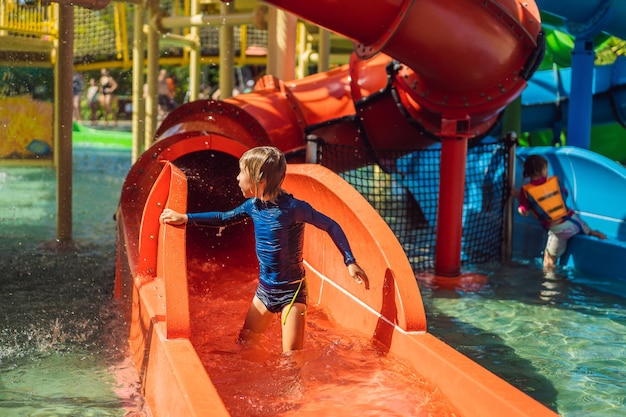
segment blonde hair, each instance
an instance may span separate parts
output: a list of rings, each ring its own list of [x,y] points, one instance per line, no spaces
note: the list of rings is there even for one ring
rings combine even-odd
[[[262,197],[272,198],[278,195],[281,191],[281,186],[286,174],[286,160],[284,154],[277,148],[270,146],[262,146],[250,149],[243,154],[239,161],[240,169],[245,171],[258,191],[258,186],[263,180],[265,183]]]

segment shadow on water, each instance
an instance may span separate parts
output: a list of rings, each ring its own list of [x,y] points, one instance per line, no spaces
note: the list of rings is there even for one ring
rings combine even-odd
[[[517,354],[515,349],[508,344],[498,333],[482,328],[473,321],[464,319],[462,313],[458,316],[446,314],[444,309],[437,306],[449,299],[452,303],[459,301],[467,295],[455,291],[440,289],[421,288],[424,304],[426,311],[429,332],[437,337],[477,363],[490,370],[509,383],[556,412],[558,392],[550,380],[537,370],[531,361]]]
[[[626,304],[626,298],[621,291],[615,291],[616,287],[623,287],[622,283],[610,278],[592,276],[588,274],[583,274],[571,268],[559,267],[552,273],[544,273],[540,266],[535,265],[531,262],[511,262],[507,264],[485,265],[484,273],[489,276],[489,284],[482,292],[492,298],[503,300],[512,300],[530,305],[545,306],[567,312],[573,312],[593,316],[606,317],[607,313],[604,309]]]

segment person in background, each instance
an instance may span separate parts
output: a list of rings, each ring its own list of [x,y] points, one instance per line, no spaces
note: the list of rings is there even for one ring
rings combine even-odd
[[[254,225],[257,257],[261,268],[257,289],[250,306],[240,336],[240,342],[253,341],[268,328],[275,314],[281,314],[283,352],[303,349],[306,322],[307,288],[302,258],[305,224],[308,223],[328,233],[343,257],[349,273],[357,282],[369,289],[369,282],[365,273],[356,262],[347,239],[342,229],[335,221],[314,209],[311,205],[288,194],[281,188],[286,172],[286,162],[284,154],[275,147],[265,146],[250,149],[243,154],[239,162],[240,171],[237,179],[243,195],[248,198],[243,204],[227,212],[179,213],[168,208],[164,209],[159,222],[172,225],[191,224],[203,224],[222,227],[251,218]]]
[[[86,98],[88,106],[90,110],[90,122],[93,127],[97,124],[99,107],[100,107],[99,96],[100,87],[94,78],[90,78],[87,90]]]
[[[168,85],[169,95],[170,99],[168,105],[168,111],[170,112],[174,110],[177,106],[176,98],[177,80],[175,75],[174,74],[170,74],[166,79]]]
[[[117,117],[113,109],[116,99],[115,92],[118,86],[116,80],[110,75],[108,70],[103,68],[101,71],[100,83],[100,103],[102,107],[105,125],[108,124],[109,116],[111,114],[111,119],[116,125],[117,121]]]
[[[159,73],[157,81],[158,105],[158,116],[159,120],[163,120],[167,115],[170,111],[170,107],[172,98],[170,88],[168,81],[168,73],[166,69],[161,69]]]
[[[79,122],[81,121],[80,108],[81,100],[83,93],[85,89],[85,84],[83,75],[79,73],[74,73],[73,78],[72,90],[73,98],[73,120]]]
[[[529,178],[530,182],[522,186],[520,190],[513,194],[519,198],[518,212],[521,216],[528,216],[531,212],[548,232],[547,243],[544,251],[543,266],[545,272],[550,272],[554,270],[558,258],[564,253],[570,238],[577,234],[581,233],[603,239],[608,238],[605,234],[597,230],[593,230],[572,210],[565,204],[568,196],[568,191],[557,176],[548,176],[548,160],[540,155],[530,155],[525,161],[523,171],[523,178]]]

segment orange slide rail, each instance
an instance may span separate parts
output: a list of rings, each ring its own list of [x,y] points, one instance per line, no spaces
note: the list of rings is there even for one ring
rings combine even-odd
[[[426,317],[415,277],[401,246],[385,222],[361,195],[335,173],[319,165],[290,164],[284,186],[286,190],[318,207],[342,224],[357,256],[370,277],[370,289],[366,290],[347,277],[340,256],[329,237],[313,227],[305,229],[305,258],[311,303],[323,306],[341,328],[354,330],[384,346],[390,355],[395,355],[413,366],[415,372],[434,383],[462,416],[556,416],[553,412],[431,335],[427,332]],[[177,164],[190,156],[203,155],[195,164],[202,165],[216,158],[234,166],[246,146],[219,135],[189,138],[170,138],[156,144],[132,167],[124,184],[117,218],[119,238],[115,295],[125,303],[130,327],[130,345],[141,377],[146,399],[156,416],[176,415],[225,417],[230,415],[189,339],[190,322],[188,294],[189,268],[186,254],[204,243],[186,237],[186,228],[158,224],[158,216],[165,206],[184,211],[196,195],[189,195],[188,178]],[[211,184],[215,188],[237,188],[234,178],[230,184]],[[186,164],[184,169],[195,168]]]

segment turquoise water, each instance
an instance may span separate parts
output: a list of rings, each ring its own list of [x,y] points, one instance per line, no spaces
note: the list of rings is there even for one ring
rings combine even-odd
[[[75,249],[54,250],[56,233],[56,173],[51,167],[0,167],[0,313],[0,415],[5,417],[52,416],[142,416],[150,414],[143,402],[138,375],[131,363],[126,345],[127,333],[120,310],[112,298],[115,269],[115,223],[112,216],[116,209],[123,180],[130,166],[130,155],[128,151],[83,149],[74,151],[73,234],[75,238]]]
[[[570,270],[561,270],[552,277],[545,277],[538,265],[518,263],[506,266],[499,265],[483,266],[475,270],[489,276],[487,285],[475,293],[460,293],[426,288],[422,290],[428,319],[429,331],[564,417],[614,417],[626,415],[626,309],[626,299],[619,294],[620,283],[580,275]]]
[[[79,147],[74,151],[74,235],[77,248],[67,251],[54,251],[49,248],[56,235],[55,171],[50,167],[0,167],[0,346],[0,415],[8,417],[39,416],[148,416],[150,412],[143,402],[139,380],[126,351],[127,331],[119,310],[112,297],[115,268],[115,223],[112,217],[116,209],[122,183],[130,166],[130,152],[125,150]],[[626,415],[626,343],[626,303],[619,284],[565,270],[547,279],[535,263],[480,266],[489,279],[487,285],[477,292],[463,293],[422,288],[430,332],[565,417],[609,417]]]

